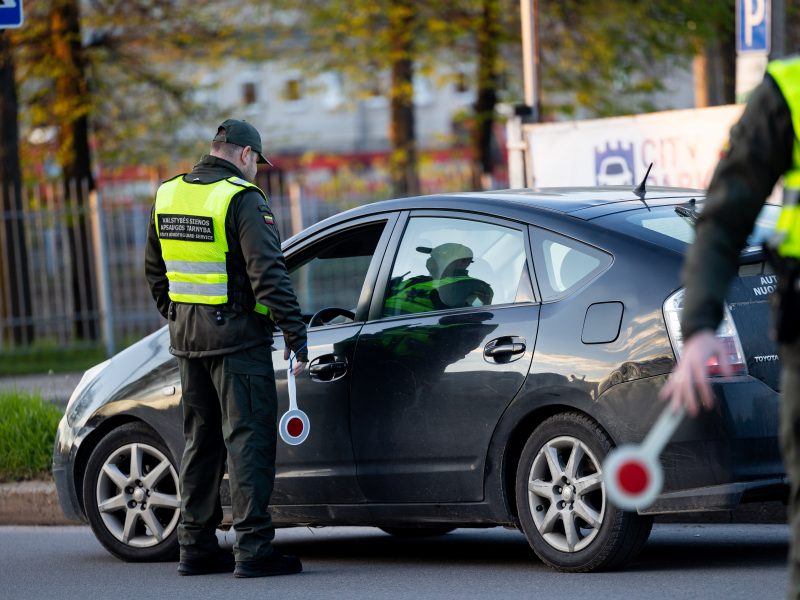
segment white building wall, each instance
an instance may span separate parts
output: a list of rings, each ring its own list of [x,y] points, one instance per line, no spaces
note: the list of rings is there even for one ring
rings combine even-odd
[[[246,119],[259,129],[269,152],[275,153],[383,151],[389,149],[389,101],[382,96],[359,100],[348,96],[337,75],[327,74],[310,79],[297,70],[278,61],[258,65],[240,64],[228,65],[222,70],[207,73],[203,78],[205,83],[219,82],[216,90],[200,93],[203,100],[217,103],[230,117]],[[420,148],[442,147],[451,139],[453,115],[473,103],[474,93],[459,93],[451,81],[437,86],[432,78],[421,77],[416,80],[416,114],[417,140]],[[287,82],[291,80],[300,80],[301,96],[297,101],[286,98]],[[256,102],[246,105],[242,97],[243,85],[254,83]]]

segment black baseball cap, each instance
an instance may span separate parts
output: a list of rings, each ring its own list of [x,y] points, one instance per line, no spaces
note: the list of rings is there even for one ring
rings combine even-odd
[[[262,152],[262,148],[261,137],[255,127],[243,120],[227,119],[218,127],[217,133],[213,140],[216,142],[226,142],[243,147],[250,146],[258,155],[258,163],[265,163],[273,167],[271,162],[265,158]]]

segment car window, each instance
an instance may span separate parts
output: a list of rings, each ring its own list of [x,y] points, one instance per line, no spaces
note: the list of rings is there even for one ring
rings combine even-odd
[[[652,207],[648,210],[632,211],[624,214],[623,225],[622,229],[640,237],[645,237],[647,233],[652,232],[687,245],[693,244],[695,237],[695,224],[704,207],[703,201],[689,205]],[[762,207],[757,218],[752,231],[746,242],[747,247],[759,246],[770,237],[774,229],[780,210],[779,206],[767,204]]]
[[[609,255],[593,247],[570,238],[542,229],[534,228],[532,247],[538,282],[543,301],[555,300],[565,296],[609,266],[612,261]]]
[[[288,265],[289,274],[303,314],[309,316],[326,307],[340,307],[355,313],[369,267],[385,225],[383,220],[382,222],[359,227],[331,235],[314,244],[310,249],[302,251],[299,257],[292,257]]]
[[[389,316],[438,310],[533,301],[533,295],[527,271],[523,232],[494,224],[453,218],[415,217],[410,219],[402,239],[393,267],[383,306],[383,316]]]

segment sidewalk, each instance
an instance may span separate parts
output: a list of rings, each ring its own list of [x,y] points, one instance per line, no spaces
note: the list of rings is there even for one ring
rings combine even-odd
[[[41,394],[44,399],[64,407],[67,403],[69,398],[81,379],[83,372],[76,373],[49,373],[0,377],[0,391],[15,390]]]

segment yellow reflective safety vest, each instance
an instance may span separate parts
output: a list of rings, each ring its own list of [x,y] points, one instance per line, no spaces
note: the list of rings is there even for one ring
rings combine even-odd
[[[794,130],[794,141],[791,167],[784,175],[784,197],[783,206],[776,227],[779,254],[786,257],[800,258],[800,137],[800,69],[800,58],[773,61],[768,64],[767,71],[777,84],[790,110],[792,123]]]
[[[166,267],[166,275],[169,282],[169,297],[173,302],[213,305],[228,304],[229,276],[226,265],[228,246],[225,223],[231,199],[245,188],[252,188],[264,195],[257,186],[240,178],[232,177],[209,184],[186,183],[181,175],[162,183],[157,192],[155,206],[155,225]],[[263,315],[269,315],[268,307],[257,303],[254,310]]]

